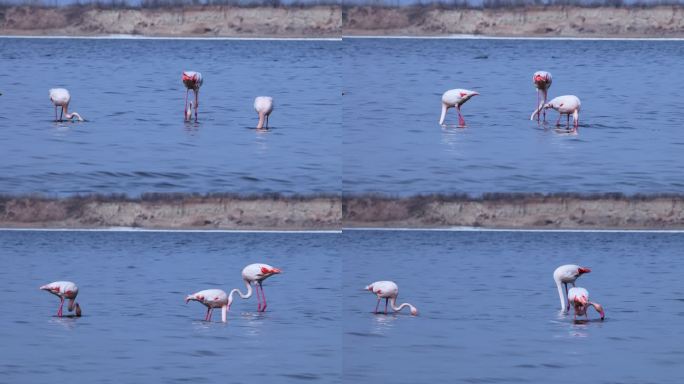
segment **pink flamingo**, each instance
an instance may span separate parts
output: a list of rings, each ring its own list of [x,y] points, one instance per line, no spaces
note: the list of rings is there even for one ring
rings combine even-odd
[[[581,107],[581,103],[578,97],[573,95],[563,95],[565,96],[560,96],[553,99],[548,103],[544,105],[544,109],[548,109],[551,108],[559,112],[559,117],[556,123],[556,126],[560,126],[560,120],[563,114],[567,115],[567,127],[570,128],[569,118],[570,120],[570,114],[573,114],[574,130],[577,130],[578,126],[579,116],[579,112]]]
[[[263,312],[267,309],[267,304],[262,284],[264,280],[276,274],[280,274],[281,270],[267,264],[260,263],[256,263],[246,266],[242,271],[242,277],[248,291],[244,294],[237,289],[234,290],[238,293],[242,299],[247,299],[251,297],[252,293],[252,284],[255,285],[258,303],[257,312]],[[261,291],[261,296],[260,298],[259,291]]]
[[[185,300],[186,304],[190,301],[197,301],[206,306],[207,307],[207,311],[204,321],[211,321],[211,318],[214,308],[222,308],[222,322],[227,322],[227,315],[233,300],[233,295],[239,290],[233,289],[228,296],[226,292],[220,289],[206,289],[187,296]]]
[[[55,121],[62,121],[63,116],[68,120],[72,120],[74,117],[80,121],[85,121],[77,112],[68,113],[68,108],[70,101],[71,97],[69,91],[63,88],[54,88],[49,90],[49,94],[50,100],[54,105],[55,109]],[[57,117],[57,110],[61,107],[59,120]]]
[[[266,96],[259,96],[255,98],[254,105],[255,111],[258,113],[259,119],[256,129],[268,128],[268,123],[269,117],[273,110],[273,101],[272,97]]]
[[[552,77],[550,73],[545,71],[536,71],[533,76],[533,83],[537,90],[537,107],[531,116],[529,120],[534,120],[535,114],[538,122],[540,120],[539,117],[540,112],[543,110],[544,118],[544,122],[546,119],[546,112],[543,108],[547,101],[548,91],[552,83]],[[540,98],[540,91],[543,96],[544,97]]]
[[[440,119],[439,124],[443,126],[447,111],[450,108],[455,107],[457,111],[459,120],[459,127],[462,128],[466,126],[465,121],[460,111],[461,105],[468,101],[468,100],[474,96],[479,95],[477,92],[463,89],[453,89],[445,92],[442,97],[442,110]]]
[[[375,310],[376,315],[378,313],[378,309],[381,299],[385,298],[385,314],[388,314],[388,302],[391,303],[391,306],[394,311],[400,311],[405,307],[409,307],[411,315],[416,316],[418,312],[417,308],[408,303],[403,303],[396,307],[396,301],[398,294],[398,288],[397,284],[391,281],[377,281],[365,287],[365,289],[373,293],[377,296],[377,302]]]
[[[594,308],[600,315],[601,320],[604,320],[605,316],[605,313],[602,306],[598,303],[596,303],[589,301],[589,295],[588,291],[584,288],[578,287],[574,287],[569,290],[568,295],[568,302],[573,305],[575,312],[574,316],[574,320],[577,320],[577,316],[584,316],[588,319],[588,315],[587,310],[590,306]]]
[[[182,74],[182,81],[186,88],[185,106],[184,113],[185,120],[189,121],[194,107],[195,121],[197,121],[198,115],[198,94],[199,90],[203,83],[203,79],[201,73],[193,71],[184,71]],[[195,99],[194,105],[191,100],[188,107],[188,94],[191,89],[194,93]]]
[[[40,287],[41,290],[44,290],[59,297],[60,299],[60,306],[57,313],[58,318],[63,316],[63,306],[65,298],[69,300],[68,307],[69,312],[75,311],[75,316],[80,317],[82,313],[80,306],[75,300],[79,290],[75,283],[68,281],[56,281]]]

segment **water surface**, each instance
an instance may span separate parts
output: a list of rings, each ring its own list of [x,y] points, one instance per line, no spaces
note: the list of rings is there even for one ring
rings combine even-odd
[[[0,382],[74,382],[123,383],[158,382],[226,383],[267,382],[289,383],[306,382],[336,383],[341,381],[341,329],[339,304],[341,264],[336,248],[338,234],[156,233],[76,232],[32,232],[0,231],[0,278],[4,284],[3,309],[0,313],[2,349],[0,353]],[[225,290],[242,285],[240,274],[243,267],[254,262],[265,262],[281,268],[283,273],[268,279],[263,286],[269,305],[266,313],[256,313],[256,297],[234,302],[226,324],[220,323],[220,313],[214,312],[213,323],[204,322],[205,307],[195,302],[184,304],[184,295],[208,288],[217,287]],[[55,318],[59,299],[37,288],[49,282],[62,279],[74,280],[80,287],[78,299],[84,310],[83,318]]]
[[[380,192],[405,195],[436,192],[463,192],[477,195],[486,192],[614,192],[633,193],[684,192],[684,167],[681,101],[684,97],[684,77],[677,75],[684,70],[684,41],[623,41],[404,39],[346,39],[342,42],[344,55],[344,192]],[[575,93],[582,101],[579,135],[556,131],[553,125],[540,126],[528,119],[538,100],[530,78],[536,70],[548,70],[554,75],[549,97]],[[457,121],[454,109],[447,114],[448,129],[439,127],[442,92],[455,88],[475,89],[482,94],[468,101],[462,109],[468,128],[454,128]],[[547,117],[554,124],[558,114],[550,111]]]
[[[30,39],[0,38],[0,105],[4,111],[0,119],[0,140],[3,144],[0,166],[0,193],[45,193],[55,195],[96,192],[138,194],[148,192],[339,193],[341,176],[341,113],[339,103],[341,85],[339,41],[142,40],[120,39]],[[185,89],[180,80],[183,69],[203,72],[204,84],[200,91],[199,123],[183,123]],[[70,110],[79,112],[88,122],[83,123],[56,123],[47,90],[54,87],[69,88],[72,98]],[[274,98],[275,109],[270,119],[272,129],[267,132],[256,132],[257,116],[253,108],[254,96],[269,95]]]
[[[466,232],[371,232],[345,231],[343,256],[344,328],[344,364],[345,382],[404,383],[430,382],[477,383],[573,383],[584,380],[593,383],[681,383],[684,378],[680,363],[684,352],[684,291],[680,282],[684,269],[684,234],[616,233]],[[593,272],[578,278],[578,285],[588,289],[592,300],[604,305],[607,318],[602,323],[592,311],[590,323],[574,324],[571,316],[559,315],[560,304],[552,273],[556,267],[567,262],[590,266]],[[412,317],[406,313],[373,315],[376,299],[362,288],[376,280],[393,280],[399,285],[399,302],[409,301],[419,309],[420,316]]]

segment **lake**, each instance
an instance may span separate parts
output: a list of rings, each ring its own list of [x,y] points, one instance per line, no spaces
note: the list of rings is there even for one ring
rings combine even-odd
[[[684,71],[684,41],[536,40],[447,39],[351,39],[343,40],[344,65],[343,128],[344,193],[379,192],[396,195],[410,195],[418,193],[466,193],[476,195],[489,192],[561,192],[684,193],[684,159],[681,155],[684,145],[680,102],[684,97],[684,77],[675,75]],[[549,124],[540,126],[529,118],[537,103],[536,90],[532,84],[532,74],[539,69],[553,73],[553,83],[549,90],[549,98],[573,93],[582,100],[578,135],[555,130],[556,111],[546,113]],[[447,129],[439,126],[442,92],[455,88],[472,89],[480,93],[462,106],[468,128],[456,129],[457,119],[453,108],[447,114]]]
[[[680,282],[684,269],[684,233],[621,233],[430,231],[351,231],[343,233],[344,371],[346,383],[405,383],[430,382],[475,383],[573,383],[583,379],[595,383],[681,383],[684,378],[681,363],[684,350],[684,289]],[[552,273],[557,266],[570,263],[589,266],[593,271],[578,278],[577,283],[589,290],[592,300],[603,304],[607,317],[602,323],[595,312],[590,312],[590,323],[574,324],[571,316],[559,314],[560,304]],[[399,314],[374,314],[375,296],[362,288],[377,280],[394,280],[399,286],[398,302],[409,302],[418,308],[420,316],[412,317],[405,311]]]
[[[341,186],[341,82],[339,41],[162,40],[152,39],[52,39],[0,38],[0,104],[5,112],[0,117],[0,140],[4,144],[0,168],[0,193],[41,193],[59,196],[88,193],[125,193],[134,196],[147,192],[232,192],[245,194],[271,192],[288,194],[319,193],[339,193]],[[203,73],[204,83],[200,91],[199,123],[185,123],[183,116],[185,89],[181,81],[182,70],[194,70]],[[55,123],[53,107],[48,96],[48,90],[55,87],[68,88],[71,94],[70,111],[78,111],[87,121],[83,123]],[[260,95],[273,96],[275,107],[270,119],[271,131],[256,131],[257,115],[253,108],[254,98]]]
[[[329,383],[341,383],[341,330],[340,289],[341,260],[337,248],[340,235],[315,233],[244,233],[0,231],[0,261],[4,267],[0,271],[5,290],[3,309],[0,313],[0,337],[3,347],[0,371],[1,382],[61,382],[136,383],[144,382],[241,383],[254,381],[292,383],[315,381]],[[269,307],[265,313],[257,313],[256,298],[234,301],[226,324],[220,323],[220,311],[214,311],[213,323],[204,322],[205,307],[195,302],[184,304],[185,295],[204,289],[244,287],[240,274],[243,267],[254,262],[264,262],[283,269],[283,273],[268,279],[264,285]],[[73,280],[79,287],[78,301],[84,310],[81,318],[56,318],[59,299],[37,288],[54,280]]]

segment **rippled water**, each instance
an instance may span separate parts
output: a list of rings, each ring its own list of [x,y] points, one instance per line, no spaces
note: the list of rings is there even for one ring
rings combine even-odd
[[[89,192],[138,194],[145,192],[277,192],[284,193],[339,192],[341,184],[341,117],[340,98],[341,82],[339,41],[232,41],[186,40],[25,39],[1,38],[0,46],[0,108],[0,141],[3,145],[0,167],[0,193],[39,192],[60,195]],[[183,123],[185,90],[180,79],[182,70],[202,71],[205,80],[200,92],[200,123]],[[67,87],[72,95],[70,109],[84,116],[86,123],[55,123],[53,107],[48,98],[48,88]],[[274,97],[275,109],[270,119],[272,129],[265,133],[255,131],[257,116],[253,108],[254,96],[269,95]]]
[[[344,55],[344,192],[382,192],[403,195],[434,192],[565,192],[684,192],[684,167],[681,101],[684,97],[684,77],[677,75],[684,70],[684,41],[593,41],[505,40],[346,39],[342,42]],[[556,131],[553,125],[540,126],[528,119],[536,105],[536,92],[531,82],[532,73],[541,69],[549,71],[554,75],[549,97],[574,93],[582,100],[579,135]],[[467,102],[462,109],[468,128],[442,128],[438,125],[442,92],[454,88],[474,89],[481,93]],[[456,115],[452,109],[447,115],[448,123],[457,124]],[[558,114],[551,112],[547,117],[554,124]]]
[[[0,364],[0,381],[17,383],[62,382],[134,383],[147,382],[235,383],[258,382],[341,382],[340,295],[341,264],[337,249],[339,235],[329,234],[145,233],[85,232],[0,232],[0,278],[4,286],[3,309],[0,313],[2,349]],[[253,262],[265,262],[281,268],[283,273],[267,280],[263,286],[269,303],[267,313],[257,313],[255,298],[234,302],[226,324],[220,323],[220,314],[215,311],[213,323],[204,322],[205,307],[197,303],[184,304],[185,295],[210,287],[229,288],[240,286],[242,267]],[[54,318],[59,302],[56,297],[38,290],[39,286],[58,279],[73,279],[80,287],[78,299],[84,310],[83,318]]]
[[[371,383],[457,382],[462,383],[573,383],[584,381],[594,383],[681,383],[684,379],[681,361],[684,354],[684,291],[680,280],[684,270],[684,234],[614,233],[434,232],[368,232],[346,231],[343,235],[344,359],[345,381]],[[593,270],[576,281],[590,291],[592,300],[601,303],[606,311],[606,320],[574,325],[571,317],[559,315],[559,300],[552,274],[557,265],[575,263],[590,266]],[[419,308],[420,316],[412,317],[407,314],[374,315],[375,297],[362,288],[372,281],[392,279],[399,285],[399,302],[407,301]]]

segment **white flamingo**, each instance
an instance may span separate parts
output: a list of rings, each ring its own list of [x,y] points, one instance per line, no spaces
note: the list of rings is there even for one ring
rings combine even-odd
[[[442,109],[439,124],[443,126],[446,115],[448,109],[455,107],[457,111],[459,120],[459,127],[463,128],[466,126],[464,118],[462,117],[460,109],[462,104],[463,104],[467,101],[474,96],[479,95],[478,92],[462,89],[453,89],[445,92],[442,96]]]
[[[267,305],[266,300],[262,285],[264,280],[276,274],[280,274],[281,270],[267,264],[259,263],[255,263],[247,266],[242,270],[242,277],[247,289],[247,293],[243,293],[237,289],[233,290],[239,294],[242,299],[247,299],[251,297],[252,293],[252,285],[254,283],[258,302],[257,310],[260,312],[265,312]],[[259,291],[261,291],[261,296],[260,298]],[[262,296],[263,298],[263,305],[262,302]]]
[[[69,91],[63,88],[54,88],[49,90],[49,94],[50,100],[54,105],[55,109],[55,121],[62,121],[63,117],[71,121],[74,117],[80,121],[85,121],[77,112],[69,113],[68,108],[70,101],[71,97]],[[61,107],[60,116],[58,120],[57,116],[57,109]]]
[[[568,293],[568,284],[572,284],[574,288],[576,279],[583,274],[591,272],[591,269],[577,265],[563,265],[556,268],[553,274],[554,281],[556,283],[561,304],[561,311],[566,313],[567,309],[565,299]],[[565,294],[564,294],[562,285],[565,287]]]
[[[268,96],[259,96],[255,98],[254,105],[254,110],[258,113],[259,119],[256,129],[268,128],[268,120],[270,115],[273,110],[273,98]]]
[[[197,121],[198,115],[198,94],[199,90],[203,83],[203,79],[201,73],[193,71],[184,71],[182,74],[182,81],[186,89],[184,116],[186,121],[189,121],[191,117],[193,109],[194,108],[195,121]],[[195,101],[193,105],[192,101],[188,102],[188,95],[190,90],[192,90],[195,97]]]
[[[227,322],[227,315],[233,300],[233,295],[239,290],[233,289],[228,296],[226,292],[220,289],[206,289],[187,296],[185,300],[186,304],[190,301],[197,301],[206,306],[207,308],[207,312],[205,316],[205,321],[211,321],[211,318],[214,308],[221,308],[222,312],[222,322]]]
[[[559,112],[559,117],[556,123],[556,126],[560,126],[560,120],[563,114],[567,115],[567,127],[570,127],[569,119],[571,114],[573,115],[574,128],[576,131],[578,127],[579,117],[579,112],[581,107],[581,103],[578,97],[573,95],[563,95],[565,96],[560,96],[553,99],[548,103],[544,105],[544,109],[548,109],[551,108]]]
[[[408,303],[403,303],[397,307],[396,302],[398,294],[398,288],[397,284],[391,281],[377,281],[365,287],[365,289],[373,293],[377,296],[377,302],[375,310],[376,315],[378,313],[378,309],[381,299],[385,298],[385,314],[388,314],[388,302],[390,303],[393,310],[396,311],[400,311],[407,306],[410,310],[411,315],[417,316],[418,312],[417,308]]]
[[[592,302],[589,299],[589,295],[588,291],[584,288],[578,287],[574,287],[569,290],[568,295],[568,301],[569,305],[572,304],[575,311],[574,316],[574,320],[576,320],[578,316],[584,316],[588,319],[588,315],[587,310],[590,306],[594,308],[600,315],[601,320],[604,320],[605,316],[605,313],[602,306],[598,303]]]
[[[63,316],[63,306],[65,298],[69,300],[68,307],[69,312],[75,311],[76,316],[79,317],[82,315],[81,307],[75,300],[78,294],[79,290],[75,283],[68,281],[57,281],[44,285],[39,288],[59,297],[60,299],[60,306],[57,313],[58,318]]]
[[[540,119],[539,114],[543,109],[544,122],[546,118],[546,111],[542,108],[547,102],[548,90],[552,83],[552,77],[550,73],[545,71],[536,71],[533,76],[533,83],[537,90],[537,107],[531,116],[529,120],[534,120],[535,115],[538,122]],[[540,98],[540,92],[544,96]]]

